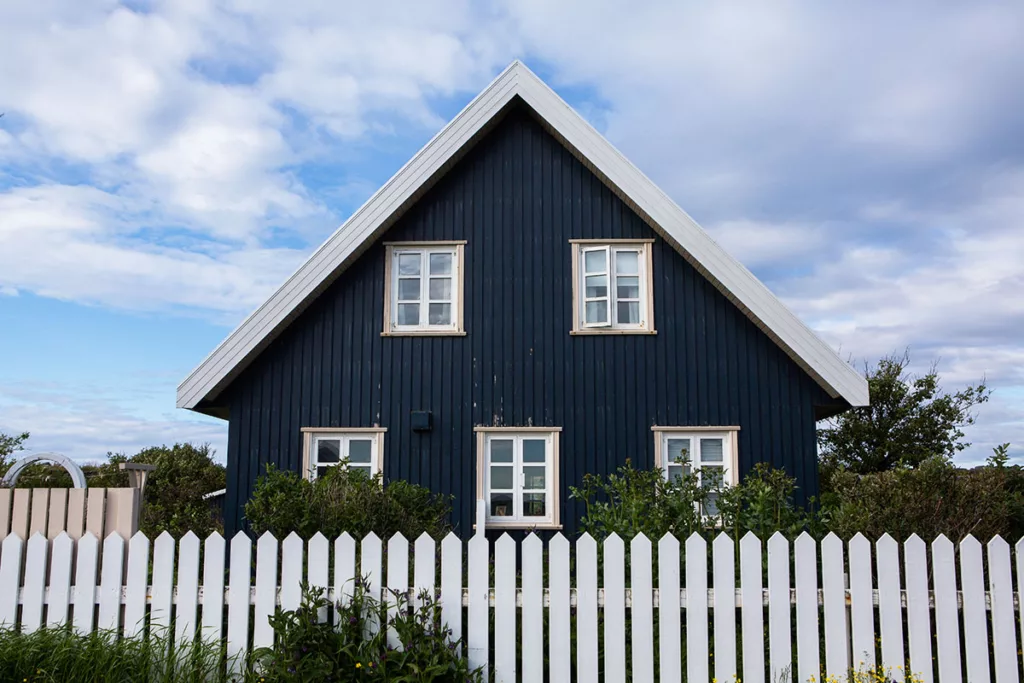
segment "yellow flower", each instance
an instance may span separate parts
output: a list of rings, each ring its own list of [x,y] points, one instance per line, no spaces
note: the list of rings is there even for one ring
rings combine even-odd
[[[360,669],[362,667],[361,663],[357,662],[355,666],[356,669]]]

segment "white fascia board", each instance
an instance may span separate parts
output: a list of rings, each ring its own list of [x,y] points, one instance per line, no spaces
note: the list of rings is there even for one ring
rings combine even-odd
[[[213,398],[314,294],[333,279],[339,268],[397,215],[416,194],[517,94],[531,106],[560,140],[570,148],[718,288],[834,397],[841,397],[854,406],[868,405],[867,381],[801,321],[748,270],[710,238],[704,230],[528,68],[516,60],[487,87],[356,212],[298,269],[272,297],[251,315],[202,362],[178,388],[177,407],[194,408],[205,398]]]

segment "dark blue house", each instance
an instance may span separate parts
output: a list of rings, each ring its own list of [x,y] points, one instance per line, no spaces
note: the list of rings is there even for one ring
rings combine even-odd
[[[587,473],[609,473],[626,460],[676,475],[681,458],[734,482],[759,461],[783,467],[798,480],[802,497],[817,493],[815,421],[869,401],[866,381],[788,310],[773,294],[525,66],[513,63],[338,229],[276,293],[236,329],[178,388],[178,406],[229,420],[228,480],[224,512],[229,533],[242,526],[242,507],[268,463],[313,477],[342,461],[389,479],[405,479],[456,497],[453,521],[464,535],[471,531],[480,499],[488,528],[574,528],[580,512],[566,491]]]

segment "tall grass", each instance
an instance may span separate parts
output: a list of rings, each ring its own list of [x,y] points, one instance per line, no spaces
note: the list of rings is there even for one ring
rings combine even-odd
[[[198,642],[175,647],[167,635],[133,638],[119,637],[116,633],[101,631],[84,636],[65,627],[41,629],[29,634],[9,629],[0,630],[0,681],[25,682],[63,682],[118,683],[132,681],[146,681],[159,683],[175,681],[190,682],[225,681],[225,656],[221,645]]]

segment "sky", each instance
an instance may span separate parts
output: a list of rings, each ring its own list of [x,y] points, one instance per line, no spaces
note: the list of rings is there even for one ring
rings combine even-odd
[[[368,2],[251,0],[124,1],[37,0],[0,3],[0,327],[0,432],[31,432],[30,449],[61,452],[83,462],[175,441],[209,442],[224,456],[227,423],[174,408],[176,385],[356,209],[514,58],[522,59],[836,349],[858,367],[908,347],[918,373],[935,363],[948,389],[985,380],[994,392],[967,434],[973,445],[956,459],[963,464],[984,461],[995,444],[1010,442],[1016,461],[1024,454],[1024,4],[983,2],[733,3],[566,0]]]

